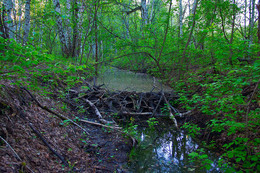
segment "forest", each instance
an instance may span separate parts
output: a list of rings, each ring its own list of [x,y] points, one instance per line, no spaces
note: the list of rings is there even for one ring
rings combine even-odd
[[[0,0],[0,154],[0,172],[260,172],[260,97],[259,93],[260,71],[260,1],[254,0]],[[153,82],[151,91],[141,91],[111,90],[96,82],[98,77],[109,72],[109,69],[150,76]],[[166,152],[152,148],[164,142],[156,136],[161,134],[171,133],[171,153],[169,157],[164,155],[164,161],[148,159]],[[151,138],[150,142],[145,143],[142,134],[147,131],[146,138]],[[171,91],[162,89],[162,84],[169,87]],[[195,141],[194,150],[188,141]],[[154,81],[158,79],[161,84],[161,89]],[[178,158],[174,160],[175,152]],[[183,142],[175,144],[179,140]],[[210,159],[214,154],[214,160]]]

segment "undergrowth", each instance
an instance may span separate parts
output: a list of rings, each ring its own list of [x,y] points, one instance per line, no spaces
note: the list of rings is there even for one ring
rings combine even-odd
[[[180,103],[185,109],[192,110],[198,110],[198,116],[202,116],[206,115],[210,116],[210,120],[207,122],[186,123],[183,127],[187,129],[188,132],[197,137],[201,134],[207,132],[211,137],[208,136],[205,140],[211,149],[217,148],[222,150],[222,154],[219,163],[221,167],[227,163],[235,168],[240,172],[251,172],[260,171],[260,159],[259,150],[260,138],[259,140],[260,132],[259,126],[260,122],[260,103],[259,94],[260,64],[260,60],[256,60],[253,64],[245,65],[237,64],[239,65],[233,67],[227,66],[225,67],[219,64],[209,68],[202,69],[194,73],[190,73],[185,80],[179,81],[177,84],[177,88],[181,94]],[[191,157],[206,162],[207,157],[199,158],[203,154],[199,151],[196,153],[191,153]],[[227,170],[228,171],[236,171],[231,169]],[[206,168],[211,169],[208,166]]]
[[[60,56],[48,54],[44,51],[31,45],[24,46],[18,43],[11,39],[7,40],[0,37],[0,60],[2,63],[0,67],[0,80],[12,81],[12,85],[24,86],[31,90],[42,91],[43,88],[45,93],[48,93],[47,88],[53,89],[58,88],[67,89],[65,88],[70,88],[83,81],[92,77],[94,73],[94,67],[89,65],[84,64],[80,65],[73,60],[69,58],[64,58]]]

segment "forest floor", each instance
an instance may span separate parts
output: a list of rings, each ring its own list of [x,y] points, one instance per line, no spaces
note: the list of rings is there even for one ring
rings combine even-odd
[[[0,139],[0,172],[91,172],[126,172],[124,165],[126,165],[128,160],[128,154],[132,147],[131,139],[124,135],[120,131],[87,123],[77,123],[87,131],[83,132],[79,127],[75,126],[67,120],[62,120],[48,110],[52,110],[56,114],[62,115],[74,120],[79,113],[76,109],[71,109],[70,104],[66,104],[58,97],[59,93],[48,94],[44,96],[36,92],[30,92],[34,98],[25,90],[17,86],[11,85],[9,81],[1,81],[1,93],[0,106],[1,110],[0,115],[0,135],[6,142]],[[89,117],[94,122],[98,121],[96,116]],[[38,103],[44,107],[41,108]]]

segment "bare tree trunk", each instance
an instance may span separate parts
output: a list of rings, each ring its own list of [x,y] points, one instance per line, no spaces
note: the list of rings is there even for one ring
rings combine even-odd
[[[126,38],[128,38],[128,40],[130,35],[129,24],[129,18],[127,14],[123,14],[123,23],[125,24],[126,34]],[[129,12],[129,9],[125,9],[127,8],[124,6],[124,10],[128,12]],[[130,5],[132,0],[129,0],[129,7]]]
[[[17,32],[17,25],[16,14],[16,10],[14,5],[13,12],[13,18],[15,19],[14,22],[14,31],[16,35]],[[18,37],[14,36],[14,39],[17,40],[17,38]],[[15,4],[15,0],[13,0],[13,4]]]
[[[71,0],[67,0],[66,3],[67,14],[67,18],[65,24],[66,22],[66,28],[67,28],[65,32],[65,37],[68,50],[70,50],[71,53],[72,48],[72,44],[71,46],[72,40],[72,35],[71,20],[70,22],[71,18],[71,12],[72,14],[71,5]]]
[[[153,12],[155,1],[156,0],[153,0],[150,14],[150,23],[152,23],[153,16]]]
[[[246,34],[247,32],[246,30],[247,26],[246,28],[247,16],[247,0],[245,0],[245,5],[244,18],[244,35],[246,38]]]
[[[18,36],[17,34],[18,39],[16,39],[21,41],[19,42],[23,41],[19,39],[22,39],[20,38],[21,36],[21,32],[22,24],[21,20],[22,16],[22,0],[17,1],[19,2],[19,6],[18,9],[19,7],[18,12],[19,17],[18,28],[18,33],[17,31]]]
[[[0,8],[0,36],[6,39],[7,37],[8,39],[8,34],[6,28],[4,16],[5,14],[5,9],[4,8]],[[1,49],[0,51],[1,53]]]
[[[79,8],[77,0],[73,0],[73,36],[72,49],[70,50],[72,58],[73,57],[77,57],[76,53],[77,45],[78,35],[79,37],[78,32],[78,18],[79,18],[78,16]]]
[[[229,43],[230,45],[230,53],[229,60],[229,64],[233,66],[232,58],[233,54],[233,51],[232,46],[234,34],[235,24],[236,15],[235,6],[233,9],[232,24],[231,35]],[[234,6],[236,2],[235,0],[234,0],[233,1]]]
[[[192,10],[193,14],[192,12],[193,17],[192,20],[192,24],[188,40],[185,46],[182,56],[181,61],[179,65],[180,65],[179,70],[179,79],[180,79],[182,72],[181,72],[183,69],[182,70],[183,62],[187,62],[189,60],[186,57],[186,53],[189,43],[190,43],[193,32],[195,25],[196,21],[195,20],[196,11],[198,3],[198,0],[195,0],[194,3],[194,5]],[[188,69],[188,64],[187,67]]]
[[[94,20],[95,24],[94,22],[95,26],[95,63],[96,61],[95,68],[95,74],[97,77],[98,73],[98,60],[99,62],[98,53],[98,38],[97,23],[97,16],[98,6],[99,0],[96,0],[95,3],[95,9]]]
[[[142,25],[141,29],[143,29],[144,26],[147,25],[148,15],[148,11],[146,5],[146,0],[141,0],[141,13],[142,21]]]
[[[25,11],[25,22],[24,27],[23,44],[26,44],[28,40],[28,36],[30,31],[30,6],[31,0],[26,0]]]
[[[11,18],[13,8],[13,4],[12,0],[4,0],[4,5],[6,14],[5,19],[4,21],[6,22],[7,32],[8,30],[7,34],[8,32],[8,38],[13,39],[14,39],[14,28],[13,21],[12,16]]]
[[[64,30],[62,22],[61,13],[59,0],[53,0],[53,3],[56,13],[58,13],[58,15],[56,15],[56,17],[58,29],[59,36],[61,44],[62,54],[67,56],[68,58],[69,54],[68,47],[67,48],[66,42],[66,38],[64,34]]]
[[[76,44],[76,57],[79,57],[80,53],[83,51],[82,48],[82,38],[83,26],[82,28],[83,18],[84,7],[83,3],[78,2],[79,10],[77,27],[78,29],[78,38]]]
[[[182,0],[179,0],[179,36],[182,37],[183,33],[183,28],[182,30],[183,25],[182,20],[183,22],[183,13],[182,4]]]
[[[249,31],[249,36],[250,44],[254,43],[253,42],[253,35],[252,34],[254,26],[255,11],[255,0],[252,0],[250,6],[250,17],[249,21],[250,19],[249,23],[250,21],[249,28],[250,26]]]
[[[258,38],[258,44],[260,44],[260,0],[258,1],[258,5],[257,3],[256,5],[258,12],[258,30],[257,34]],[[258,56],[260,56],[260,50],[258,53]]]

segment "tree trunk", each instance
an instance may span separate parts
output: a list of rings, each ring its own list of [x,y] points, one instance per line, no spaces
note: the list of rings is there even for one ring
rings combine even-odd
[[[234,34],[235,26],[236,12],[234,8],[236,7],[233,8],[232,25],[231,34],[231,35],[229,43],[230,45],[230,53],[229,60],[229,64],[233,66],[232,58],[233,54],[233,51],[232,46]],[[235,0],[233,0],[233,4],[235,5],[236,4]]]
[[[26,0],[25,11],[25,18],[24,31],[23,40],[23,44],[26,44],[27,43],[30,30],[30,6],[31,0]]]
[[[59,37],[61,45],[62,53],[62,54],[67,56],[68,57],[70,55],[68,49],[67,45],[66,44],[66,39],[64,34],[64,30],[62,22],[61,13],[59,0],[53,0],[53,4],[56,12],[57,13],[56,17],[58,29]]]
[[[79,9],[78,14],[78,24],[77,22],[78,27],[77,25],[78,31],[78,38],[76,42],[76,51],[75,56],[78,57],[79,57],[80,54],[82,50],[82,35],[83,29],[82,25],[83,21],[83,17],[84,7],[83,3],[78,2]]]
[[[97,16],[98,4],[99,0],[96,0],[95,3],[95,12],[94,16],[95,32],[95,63],[96,61],[95,68],[95,74],[97,77],[98,73],[98,60],[99,62],[98,53],[98,38],[97,23]]]
[[[72,49],[72,44],[71,46],[72,41],[72,37],[71,34],[72,36],[71,20],[71,12],[72,14],[71,6],[71,2],[72,1],[68,0],[66,1],[67,17],[65,24],[66,22],[66,28],[67,28],[65,32],[65,36],[67,47],[70,52],[73,52],[71,51]]]
[[[258,38],[258,44],[260,44],[260,0],[259,1],[257,5],[256,5],[258,12],[258,30],[257,34]],[[260,56],[260,50],[258,53],[258,56]]]
[[[152,25],[153,13],[154,8],[155,0],[153,0],[150,14],[150,22]]]
[[[4,5],[6,14],[5,18],[4,22],[5,21],[8,37],[8,38],[13,39],[14,39],[14,31],[13,20],[11,16],[12,14],[13,4],[12,0],[4,0]]]
[[[21,34],[22,24],[21,20],[22,16],[22,0],[17,1],[19,2],[19,7],[18,11],[19,19],[18,26],[18,30],[16,34],[17,34],[17,38],[19,39],[16,39],[21,41],[19,42],[23,41],[21,39]]]
[[[252,34],[254,26],[255,11],[255,0],[252,0],[252,3],[250,5],[250,10],[251,8],[250,13],[250,17],[249,21],[250,19],[249,23],[250,21],[249,28],[250,26],[249,31],[249,36],[250,44],[254,43],[253,42],[253,35]]]
[[[4,8],[0,8],[0,30],[1,34],[0,32],[0,37],[2,37],[6,39],[7,37],[8,39],[8,34],[6,30],[5,24],[3,23],[5,23],[4,18],[5,12]]]
[[[141,13],[142,21],[142,25],[141,29],[143,29],[144,26],[147,25],[148,15],[148,11],[146,5],[146,0],[141,0]]]
[[[13,11],[13,18],[15,19],[14,22],[13,26],[15,27],[13,29],[15,33],[14,39],[18,40],[17,39],[17,34],[16,36],[17,30],[17,25],[16,14],[16,10],[14,6]],[[15,4],[15,0],[13,0],[13,4]]]
[[[183,22],[182,24],[183,18],[183,13],[182,4],[182,0],[179,0],[179,36],[182,37],[183,33],[182,26],[183,28]]]
[[[73,57],[77,57],[76,48],[77,50],[77,41],[79,36],[78,33],[78,18],[79,18],[78,16],[79,8],[77,0],[73,0],[73,10],[74,8],[73,13],[73,36],[72,49],[70,50],[72,58]]]
[[[185,69],[182,69],[183,65],[183,63],[188,61],[188,58],[186,58],[186,53],[189,43],[190,43],[193,32],[195,25],[196,21],[195,20],[196,11],[198,3],[198,0],[195,0],[194,3],[194,5],[192,10],[193,14],[192,12],[193,17],[192,20],[192,24],[188,40],[185,46],[182,56],[181,61],[179,65],[180,66],[179,69],[179,80],[182,74],[182,71]],[[187,63],[187,67],[188,69],[188,65]]]

